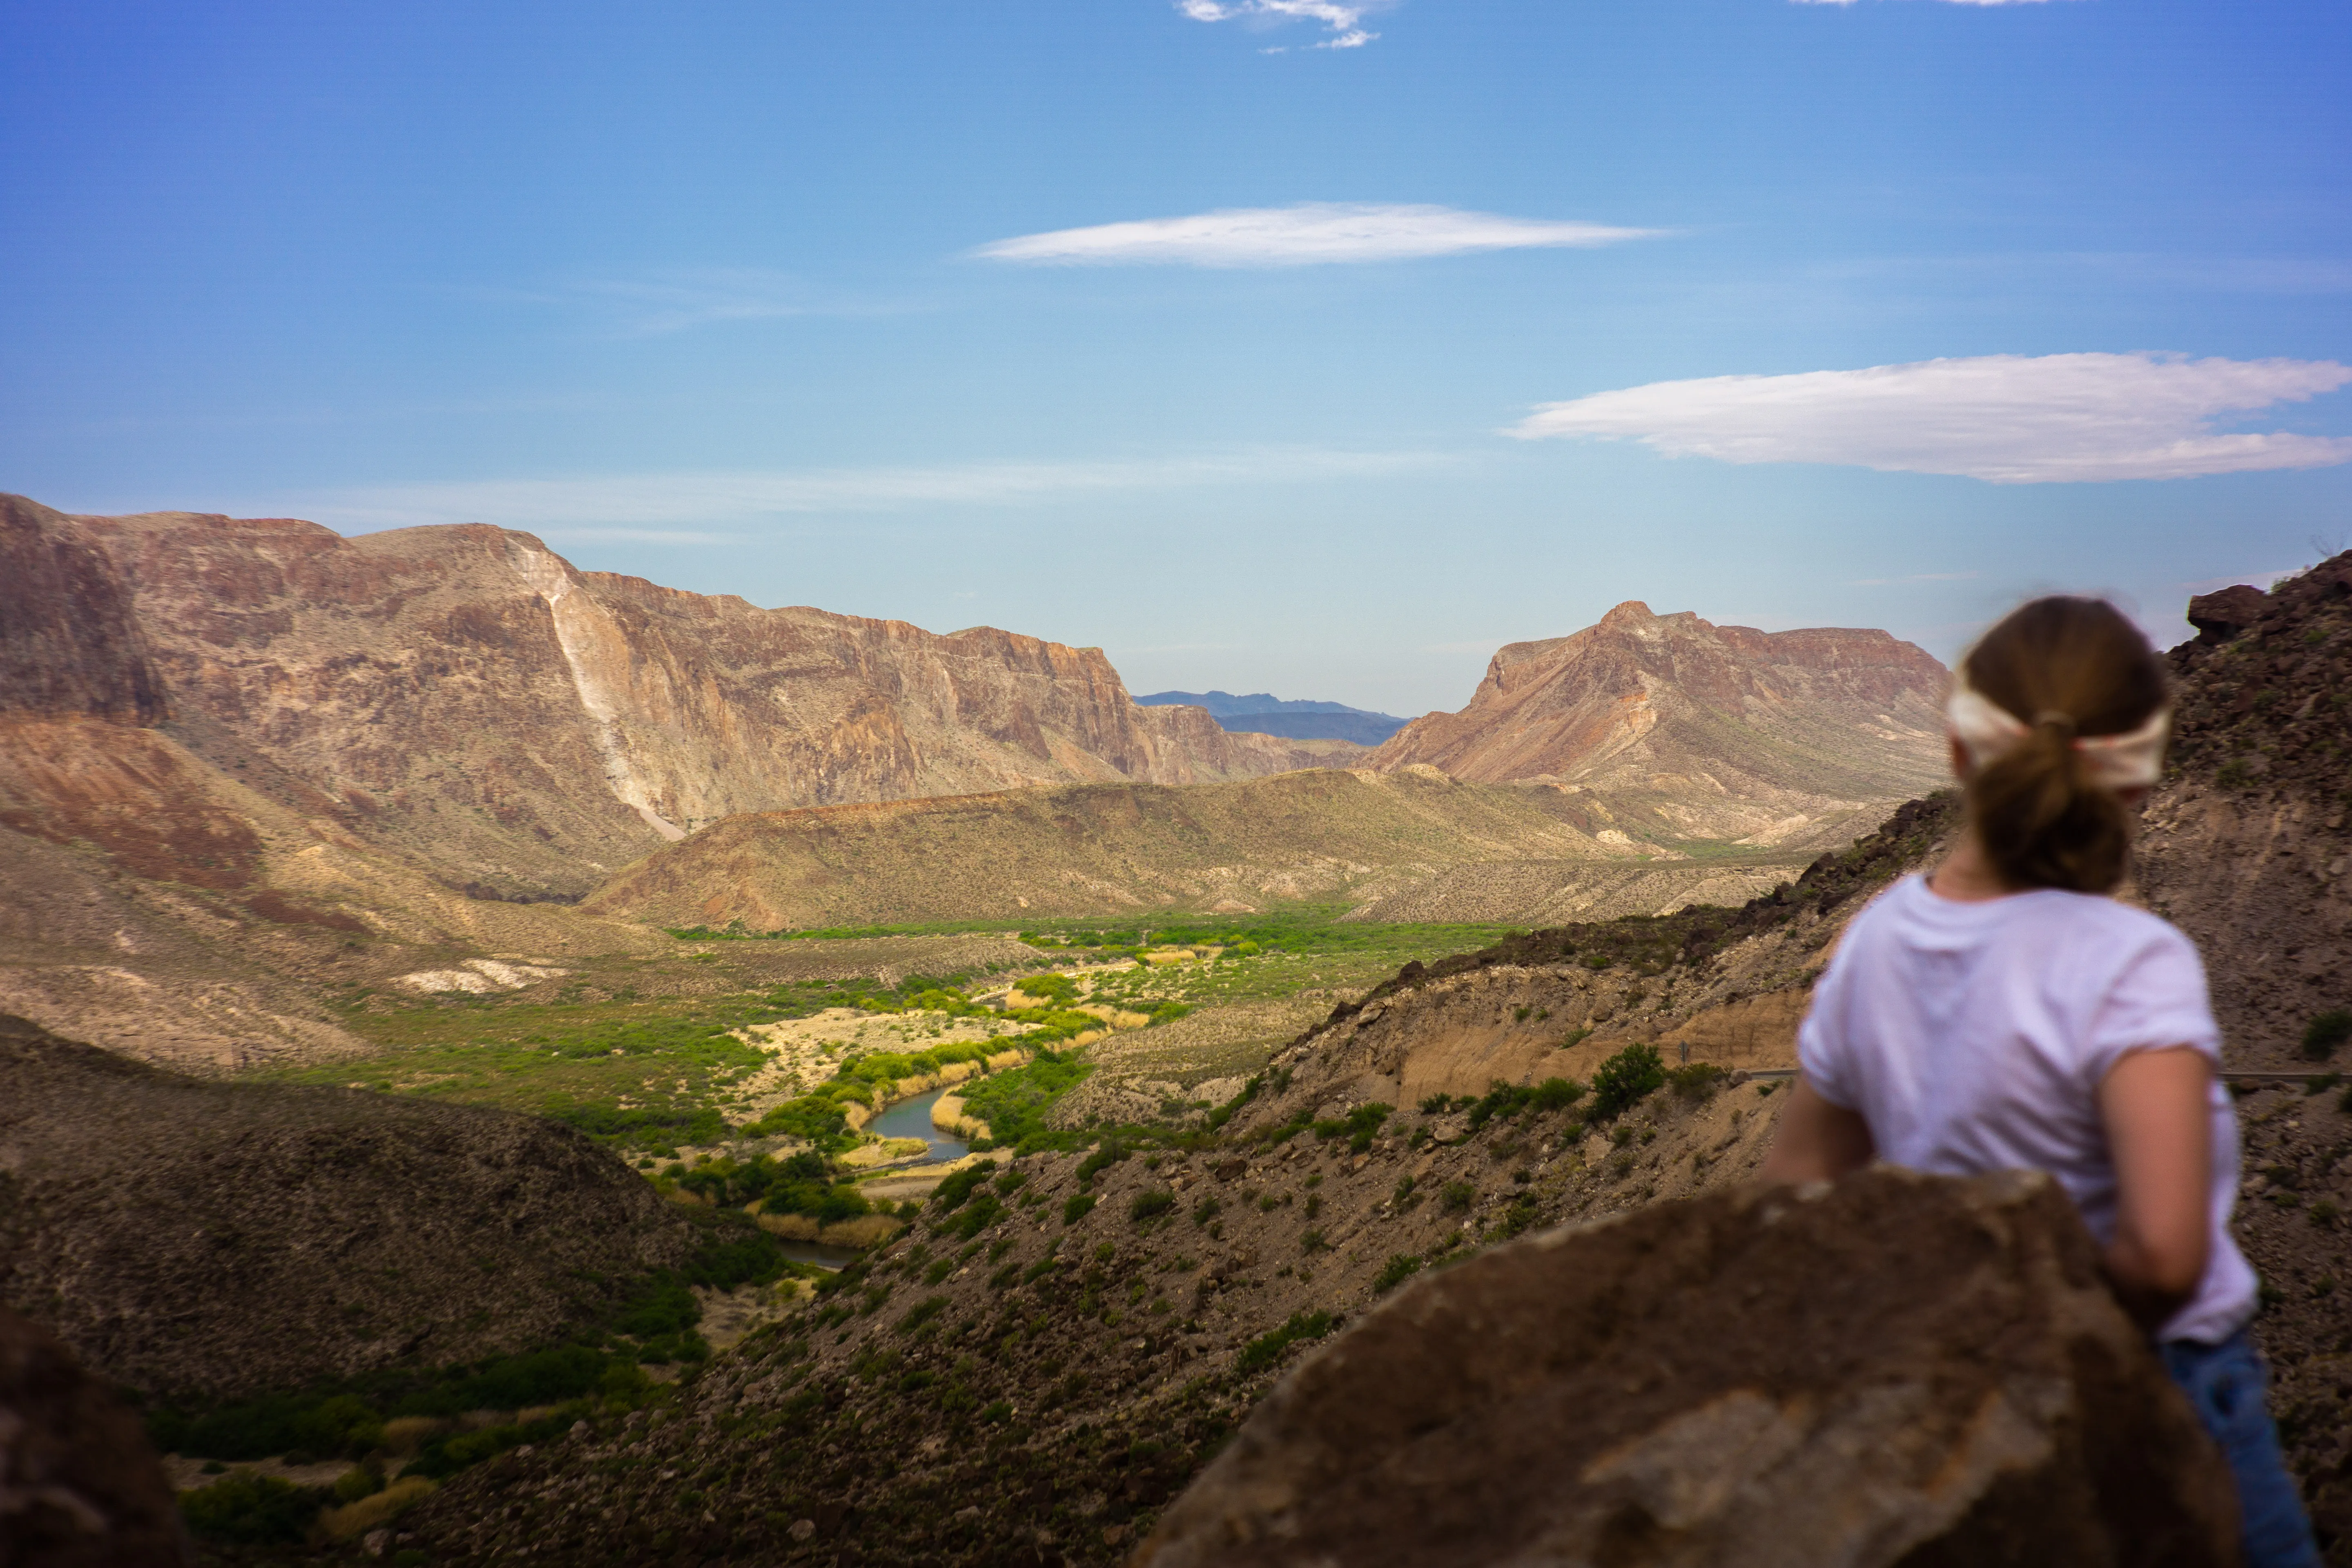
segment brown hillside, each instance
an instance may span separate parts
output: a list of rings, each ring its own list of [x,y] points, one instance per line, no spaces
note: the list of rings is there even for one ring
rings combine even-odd
[[[884,921],[1106,914],[1164,908],[1236,911],[1303,897],[1357,901],[1376,918],[1466,921],[1523,920],[1555,907],[1651,912],[1711,895],[1735,901],[1793,871],[1785,855],[1701,863],[1636,857],[1635,846],[1596,839],[1583,802],[1557,789],[1465,784],[1426,767],[1385,773],[1329,769],[1181,789],[1139,784],[1102,784],[737,816],[625,868],[583,906],[584,910],[666,925],[744,925],[760,930]]]
[[[1475,782],[1545,780],[1591,791],[1622,815],[1634,836],[1727,839],[1823,848],[1853,837],[1863,804],[1899,801],[1937,786],[1944,769],[1937,710],[1948,672],[1926,652],[1878,630],[1813,629],[1769,634],[1741,626],[1717,626],[1687,612],[1660,616],[1630,601],[1571,637],[1503,647],[1464,710],[1423,716],[1378,748],[1368,764],[1383,769],[1424,763]]]
[[[85,1365],[118,1383],[161,1392],[272,1390],[393,1365],[436,1365],[533,1347],[590,1321],[634,1276],[686,1260],[697,1238],[677,1210],[584,1134],[537,1119],[351,1090],[207,1083],[140,1065],[0,1014],[0,1297],[67,1341]]]

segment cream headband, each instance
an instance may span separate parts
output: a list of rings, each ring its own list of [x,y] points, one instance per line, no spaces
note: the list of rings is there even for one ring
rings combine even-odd
[[[2110,790],[2151,786],[2158,782],[2172,716],[2169,707],[2160,707],[2140,728],[2124,734],[2073,737],[2070,744],[2083,756],[2093,782]],[[2032,733],[2032,726],[1968,686],[1963,668],[1955,670],[1953,689],[1944,710],[1953,733],[1960,740],[1974,767],[2005,753]]]

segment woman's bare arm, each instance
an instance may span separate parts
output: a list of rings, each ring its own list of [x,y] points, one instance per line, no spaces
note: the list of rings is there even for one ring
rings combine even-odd
[[[2135,1318],[2152,1330],[2186,1300],[2203,1277],[2210,1251],[2211,1141],[2208,1098],[2210,1068],[2202,1054],[2182,1047],[2133,1052],[2113,1067],[2098,1089],[2099,1107],[2117,1181],[2116,1230],[2104,1258],[2109,1278]]]
[[[1869,1163],[1876,1151],[1865,1121],[1857,1113],[1827,1101],[1800,1078],[1781,1120],[1772,1147],[1758,1174],[1765,1183],[1792,1183],[1835,1179]]]

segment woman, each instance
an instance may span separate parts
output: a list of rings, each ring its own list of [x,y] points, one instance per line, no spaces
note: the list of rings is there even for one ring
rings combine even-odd
[[[2050,1172],[2070,1194],[2104,1251],[2106,1273],[2232,1467],[2238,1482],[2249,1568],[2318,1564],[2317,1552],[2263,1401],[2264,1373],[2247,1334],[2259,1287],[2227,1229],[2238,1180],[2238,1142],[2200,962],[2188,938],[2159,918],[2111,899],[2126,870],[2134,813],[2158,775],[2170,718],[2166,670],[2142,635],[2109,604],[2055,596],[2029,603],[1998,624],[1960,663],[1947,713],[1969,816],[1960,842],[1931,876],[1905,878],[1856,915],[1817,987],[1798,1042],[1802,1075],[1760,1175],[1773,1183],[1833,1179],[1879,1157],[1912,1169],[1960,1175],[2021,1167]]]

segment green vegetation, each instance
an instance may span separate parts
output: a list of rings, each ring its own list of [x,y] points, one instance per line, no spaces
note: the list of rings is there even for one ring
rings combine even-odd
[[[1390,1257],[1371,1282],[1374,1294],[1384,1294],[1423,1269],[1423,1260],[1419,1255],[1397,1254]]]
[[[1380,1127],[1391,1113],[1392,1108],[1382,1102],[1370,1102],[1355,1108],[1343,1118],[1310,1122],[1310,1127],[1319,1139],[1327,1141],[1342,1137],[1348,1138],[1352,1152],[1360,1153],[1368,1150]]]
[[[1075,1054],[1043,1048],[1032,1063],[977,1080],[961,1089],[966,1115],[987,1124],[992,1138],[975,1143],[974,1148],[1010,1147],[1026,1154],[1046,1147],[1075,1147],[1066,1136],[1047,1129],[1045,1119],[1055,1102],[1087,1078],[1094,1069]]]
[[[1315,1341],[1329,1333],[1335,1323],[1329,1312],[1319,1310],[1310,1313],[1295,1313],[1277,1328],[1248,1342],[1236,1359],[1235,1373],[1244,1376],[1276,1364],[1294,1343]]]
[[[804,1152],[782,1160],[765,1155],[741,1162],[721,1156],[670,1178],[677,1185],[720,1207],[738,1207],[758,1201],[763,1212],[806,1215],[828,1225],[872,1213],[873,1206],[853,1184],[835,1182],[822,1155]]]
[[[640,999],[625,989],[605,1001],[530,1004],[491,995],[394,1001],[380,994],[356,993],[345,1004],[342,1023],[380,1047],[379,1055],[303,1067],[259,1069],[251,1076],[274,1081],[361,1086],[543,1115],[570,1123],[614,1146],[658,1152],[678,1144],[712,1144],[730,1133],[727,1110],[742,1083],[769,1061],[766,1053],[735,1037],[734,1031],[845,1007],[876,1014],[937,1012],[961,1018],[987,1013],[962,995],[971,976],[911,976],[895,988],[866,980],[810,982],[718,997]],[[794,1102],[766,1118],[765,1131],[800,1136],[828,1149],[848,1142],[839,1104],[855,1094],[834,1092]],[[874,1053],[864,1076],[847,1079],[845,1089],[866,1089],[884,1069]],[[1097,1025],[1079,1015],[1061,1020],[1060,1038]]]
[[[525,1352],[438,1368],[395,1368],[295,1391],[211,1403],[165,1402],[148,1411],[147,1426],[157,1449],[233,1462],[285,1455],[293,1462],[362,1457],[383,1444],[386,1423],[413,1416],[446,1422],[467,1412],[569,1405],[593,1398],[628,1406],[644,1402],[652,1393],[638,1363],[706,1359],[710,1351],[695,1329],[701,1313],[692,1286],[727,1289],[818,1272],[787,1259],[774,1241],[740,1214],[701,1212],[686,1215],[704,1235],[686,1268],[646,1274],[614,1292],[604,1310],[568,1341]],[[503,1427],[430,1441],[409,1469],[425,1477],[441,1477],[517,1443],[541,1440]],[[240,1494],[224,1492],[214,1506],[245,1508]],[[577,1408],[546,1436],[569,1427]]]
[[[1592,1089],[1594,1097],[1591,1114],[1595,1121],[1610,1121],[1667,1083],[1666,1072],[1662,1059],[1653,1046],[1636,1043],[1615,1054],[1595,1070]]]
[[[2301,1043],[2302,1054],[2310,1060],[2326,1060],[2348,1041],[2352,1041],[2352,1009],[2334,1008],[2316,1014],[2309,1020]]]
[[[320,1508],[331,1500],[331,1494],[324,1488],[299,1488],[283,1479],[238,1471],[182,1496],[182,1511],[193,1533],[210,1541],[245,1544],[269,1544],[301,1542]]]

